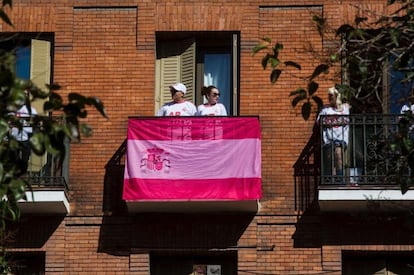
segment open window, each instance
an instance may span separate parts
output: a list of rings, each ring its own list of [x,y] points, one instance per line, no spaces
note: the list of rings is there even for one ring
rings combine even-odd
[[[52,45],[54,37],[52,33],[6,33],[1,35],[0,50],[1,52],[12,53],[11,58],[12,56],[11,64],[13,64],[12,69],[18,79],[30,80],[38,87],[44,90],[46,90],[52,79],[52,65],[53,49]],[[41,175],[44,171],[42,170],[50,170],[50,167],[46,167],[49,160],[47,155],[39,156],[32,153],[28,167],[29,171],[32,173]],[[42,115],[49,115],[43,112],[43,105],[46,99],[37,99],[31,103],[38,113]]]
[[[239,34],[234,32],[158,32],[156,35],[157,51],[156,56],[156,80],[155,103],[155,112],[165,103],[171,101],[171,96],[168,87],[176,82],[181,82],[185,84],[187,89],[186,99],[191,101],[196,105],[204,104],[204,100],[200,92],[202,87],[212,85],[216,86],[220,91],[220,102],[224,104],[229,114],[234,116],[239,114],[238,105],[238,99],[239,49],[238,41],[239,39]]]

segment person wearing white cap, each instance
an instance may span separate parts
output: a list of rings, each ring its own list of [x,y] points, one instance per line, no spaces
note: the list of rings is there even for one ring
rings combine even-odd
[[[196,108],[194,104],[190,102],[185,100],[184,97],[186,93],[186,86],[182,83],[176,83],[169,87],[171,93],[172,101],[165,104],[161,107],[156,116],[192,116],[196,115]]]

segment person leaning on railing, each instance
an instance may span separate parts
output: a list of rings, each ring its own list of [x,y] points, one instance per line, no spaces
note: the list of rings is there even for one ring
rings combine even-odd
[[[348,103],[342,102],[342,98],[340,92],[334,87],[330,87],[328,91],[329,104],[321,110],[317,118],[317,123],[322,126],[324,161],[323,163],[324,175],[333,175],[332,167],[335,167],[335,175],[343,177],[343,167],[344,153],[348,145],[349,135],[349,121],[350,107]],[[332,160],[332,153],[334,157]]]

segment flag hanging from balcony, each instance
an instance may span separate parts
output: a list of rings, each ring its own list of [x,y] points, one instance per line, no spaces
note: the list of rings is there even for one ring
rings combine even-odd
[[[130,118],[128,123],[127,144],[127,150],[125,164],[123,199],[127,201],[169,201],[226,200],[256,200],[261,198],[261,145],[260,126],[258,117],[158,117],[156,118]]]

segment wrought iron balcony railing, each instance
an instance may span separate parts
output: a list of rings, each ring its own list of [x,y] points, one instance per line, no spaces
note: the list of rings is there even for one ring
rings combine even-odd
[[[318,198],[318,189],[325,188],[335,188],[342,189],[359,187],[364,188],[381,188],[398,189],[401,179],[409,175],[410,169],[404,169],[405,164],[401,159],[402,153],[394,145],[402,140],[403,135],[410,136],[410,126],[399,123],[404,115],[380,114],[356,114],[347,116],[325,116],[321,118],[319,124],[315,124],[314,130],[311,137],[294,166],[295,180],[295,193],[296,209],[300,211],[309,207]]]
[[[32,154],[31,158],[29,161],[28,170],[26,176],[28,182],[31,188],[35,188],[39,187],[43,188],[47,187],[60,188],[65,190],[69,190],[68,181],[68,167],[67,158],[61,162],[58,156],[53,156],[49,154],[39,157]]]
[[[397,159],[398,155],[398,151],[391,151],[391,146],[401,134],[399,122],[401,115],[367,114],[363,115],[354,115],[338,117],[326,116],[321,118],[320,123],[320,131],[321,139],[320,143],[321,167],[321,185],[332,184],[347,185],[394,185],[398,183],[394,172],[400,167]]]

